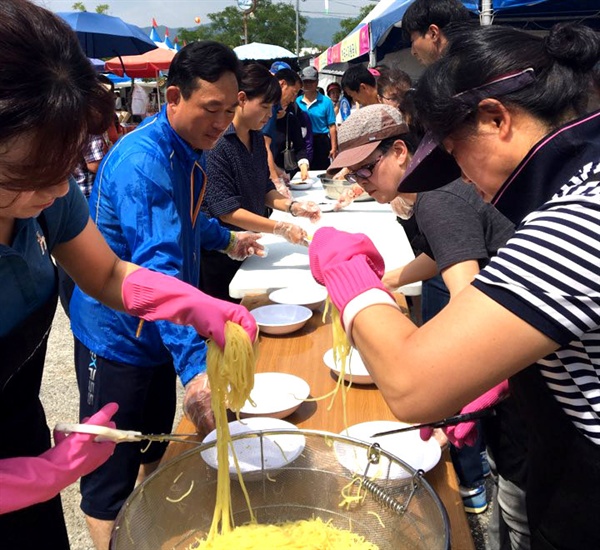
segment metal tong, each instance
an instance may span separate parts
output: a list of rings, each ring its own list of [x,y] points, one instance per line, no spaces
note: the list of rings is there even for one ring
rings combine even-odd
[[[487,408],[479,411],[451,416],[441,420],[428,423],[423,423],[392,430],[375,433],[370,437],[379,437],[425,428],[438,428],[457,424],[478,419],[495,414],[495,410],[492,408]]]
[[[56,424],[55,430],[69,434],[72,433],[82,433],[96,435],[95,441],[114,441],[115,443],[147,441],[154,442],[159,442],[170,441],[191,444],[201,444],[199,442],[183,438],[190,437],[197,437],[198,433],[182,434],[144,434],[140,432],[131,430],[124,430],[97,425],[60,422]]]

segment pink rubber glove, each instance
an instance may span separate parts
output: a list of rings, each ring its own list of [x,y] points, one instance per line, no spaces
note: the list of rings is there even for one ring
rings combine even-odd
[[[343,316],[346,305],[357,296],[371,289],[377,289],[383,291],[387,296],[385,301],[395,304],[394,298],[380,281],[385,271],[385,265],[383,259],[371,241],[366,235],[343,232],[330,227],[320,228],[314,235],[309,250],[310,269],[315,280],[326,287],[331,299]]]
[[[241,261],[254,254],[260,256],[264,256],[264,246],[256,241],[262,237],[262,234],[248,231],[239,231],[237,232],[232,232],[232,239],[229,245],[224,252],[232,259]]]
[[[122,290],[123,305],[127,313],[149,321],[168,320],[177,324],[193,326],[201,336],[212,338],[222,350],[225,344],[224,327],[228,320],[243,326],[253,343],[256,338],[257,330],[255,319],[245,307],[211,297],[192,286],[173,277],[146,269],[140,268],[127,276],[123,281]]]
[[[273,233],[275,235],[281,236],[289,242],[293,244],[302,244],[306,241],[307,237],[307,232],[303,229],[297,225],[285,222],[280,221],[274,226]]]
[[[479,411],[491,407],[500,402],[508,395],[509,391],[508,381],[506,380],[491,389],[461,409],[460,414],[464,414]],[[460,448],[465,445],[474,446],[476,442],[478,434],[475,421],[470,421],[451,426],[445,427],[443,430],[449,440],[455,447]],[[426,441],[430,439],[433,433],[433,429],[429,428],[422,428],[420,431],[420,436],[422,440]]]
[[[17,457],[0,460],[0,514],[22,509],[53,498],[63,489],[76,481],[80,477],[89,473],[105,462],[114,452],[115,442],[95,442],[95,435],[76,433],[67,436],[61,432],[54,432],[55,446],[37,457]],[[109,403],[84,423],[114,428],[115,424],[110,420],[118,409],[117,403]]]
[[[290,212],[293,216],[300,217],[304,217],[309,218],[312,223],[315,223],[320,220],[321,216],[321,211],[319,206],[315,202],[311,201],[294,201],[291,205]]]
[[[202,373],[191,379],[185,387],[185,393],[183,401],[183,409],[186,416],[189,420],[193,422],[200,435],[205,436],[215,428],[215,422],[214,415],[211,408],[211,393],[207,373]]]

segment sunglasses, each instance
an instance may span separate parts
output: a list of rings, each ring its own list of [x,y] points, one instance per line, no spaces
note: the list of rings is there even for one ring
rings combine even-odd
[[[366,179],[372,176],[374,168],[377,164],[383,157],[383,155],[380,155],[377,160],[369,164],[364,165],[359,168],[353,172],[349,172],[345,177],[348,182],[352,183],[358,183],[358,179]]]

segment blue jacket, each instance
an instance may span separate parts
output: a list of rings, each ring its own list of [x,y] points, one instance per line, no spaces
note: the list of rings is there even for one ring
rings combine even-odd
[[[201,190],[206,183],[203,170],[204,159],[201,151],[195,151],[177,135],[168,122],[165,107],[161,112],[150,118],[136,130],[120,139],[104,158],[99,168],[90,199],[90,214],[110,246],[119,258],[178,278],[193,285],[199,285],[200,248],[219,250],[227,247],[231,233],[203,213],[198,214],[196,224],[192,225],[192,214],[201,196]],[[107,359],[142,367],[159,365],[173,360],[177,372],[184,385],[197,374],[205,370],[206,345],[193,328],[162,321],[144,323],[138,338],[136,334],[140,322],[138,318],[112,310],[86,295],[77,288],[70,304],[72,329],[76,337],[93,352]]]

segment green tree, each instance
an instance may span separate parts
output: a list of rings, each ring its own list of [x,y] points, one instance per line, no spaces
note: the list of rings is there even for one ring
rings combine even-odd
[[[340,21],[340,30],[332,36],[332,45],[337,43],[344,39],[372,10],[376,4],[369,4],[362,7],[359,13],[356,17],[344,19]]]
[[[103,14],[107,14],[110,8],[111,7],[107,4],[101,4],[96,7],[95,12],[98,13]],[[83,2],[77,2],[72,5],[73,12],[74,11],[79,11],[86,12],[88,11],[86,7]]]
[[[295,52],[296,42],[296,13],[293,5],[282,3],[273,4],[272,0],[257,0],[255,11],[247,17],[248,42],[258,42],[278,45]],[[205,39],[217,40],[233,48],[244,43],[244,25],[242,12],[236,7],[229,6],[220,12],[207,14],[211,25],[204,25],[194,30],[181,29],[178,35],[180,40],[189,42],[194,40]],[[300,15],[299,20],[300,47],[304,46],[303,36],[307,25],[307,18]]]

